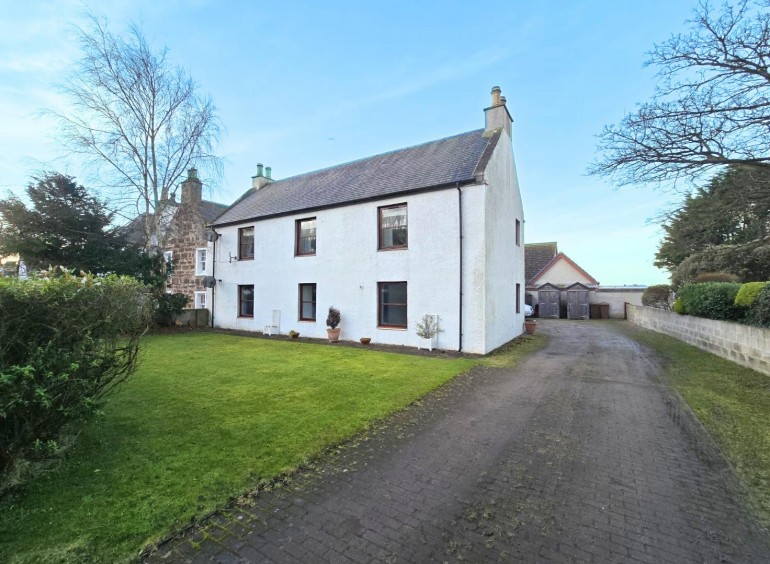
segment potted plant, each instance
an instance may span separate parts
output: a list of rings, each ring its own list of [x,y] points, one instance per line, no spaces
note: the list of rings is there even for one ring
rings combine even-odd
[[[361,337],[360,340],[361,343],[365,345],[367,345],[371,342],[371,338],[369,337]]]
[[[292,329],[293,330],[289,331],[289,336],[293,339],[298,339],[298,338],[300,335],[300,333]]]
[[[438,315],[433,315],[425,314],[421,320],[417,322],[416,327],[417,334],[420,339],[417,349],[426,348],[431,351],[433,347],[435,339],[439,333],[444,331],[438,327]]]
[[[329,309],[326,322],[327,324],[327,334],[329,342],[334,342],[338,341],[341,329],[338,328],[341,318],[340,310],[332,306]]]
[[[535,319],[531,318],[526,318],[524,324],[524,326],[526,333],[531,335],[535,333],[537,325],[537,323]]]

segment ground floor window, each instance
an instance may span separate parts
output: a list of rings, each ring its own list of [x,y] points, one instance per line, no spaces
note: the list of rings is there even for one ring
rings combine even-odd
[[[307,284],[299,284],[299,319],[302,321],[316,321],[316,284]]]
[[[517,283],[515,289],[516,287],[516,314],[520,313],[521,309],[521,299],[520,284]]]
[[[206,291],[195,291],[194,307],[197,309],[202,309],[206,308]]]
[[[380,282],[378,285],[378,325],[382,327],[403,328],[407,328],[407,282]]]
[[[238,285],[238,307],[239,317],[253,317],[254,313],[254,285]]]

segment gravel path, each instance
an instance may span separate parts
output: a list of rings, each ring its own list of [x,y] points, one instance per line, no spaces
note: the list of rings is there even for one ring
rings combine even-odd
[[[659,380],[657,358],[621,332],[621,322],[577,322],[550,320],[539,322],[539,330],[550,335],[550,345],[512,369],[477,368],[391,419],[378,434],[362,438],[280,488],[264,491],[164,545],[151,557],[150,562],[497,562],[770,562],[769,540],[740,507],[734,478],[696,422]]]

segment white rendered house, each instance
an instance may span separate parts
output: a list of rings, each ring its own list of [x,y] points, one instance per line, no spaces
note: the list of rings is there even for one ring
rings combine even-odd
[[[492,90],[492,105],[485,109],[485,128],[274,182],[260,164],[251,189],[212,223],[210,281],[213,286],[208,302],[214,327],[252,331],[298,332],[305,337],[325,338],[328,306],[340,309],[343,341],[370,337],[374,343],[419,346],[415,325],[426,314],[438,316],[440,330],[434,346],[443,349],[486,354],[522,333],[525,279],[524,264],[523,213],[511,142],[512,121],[498,86]]]

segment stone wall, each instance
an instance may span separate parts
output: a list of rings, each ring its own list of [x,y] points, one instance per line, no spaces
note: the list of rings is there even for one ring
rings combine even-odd
[[[766,329],[729,322],[719,321],[684,315],[648,307],[627,305],[628,321],[642,327],[668,335],[739,364],[770,375],[770,329]]]
[[[201,212],[199,203],[191,203],[183,202],[179,207],[169,227],[169,236],[164,250],[171,250],[173,254],[174,270],[171,278],[170,285],[172,291],[185,294],[189,298],[188,307],[194,306],[194,292],[204,290],[202,283],[204,277],[195,275],[195,254],[197,248],[207,248],[207,242],[205,236],[205,222]]]

